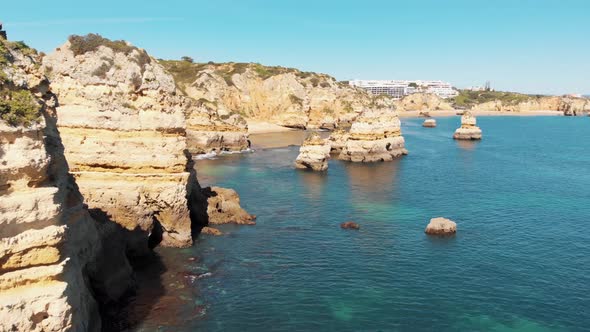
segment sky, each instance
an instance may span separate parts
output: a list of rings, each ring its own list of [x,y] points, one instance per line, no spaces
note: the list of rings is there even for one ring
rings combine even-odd
[[[64,43],[71,34],[98,33],[111,39],[123,39],[143,48],[157,58],[174,59],[189,55],[199,62],[256,62],[267,65],[277,65],[330,74],[339,80],[364,79],[428,79],[448,81],[459,88],[483,84],[488,80],[496,90],[543,94],[590,93],[590,0],[365,0],[247,0],[183,1],[177,0],[155,1],[150,0],[50,1],[28,0],[24,1],[1,1],[0,17],[10,40],[22,40],[31,46],[47,53]]]

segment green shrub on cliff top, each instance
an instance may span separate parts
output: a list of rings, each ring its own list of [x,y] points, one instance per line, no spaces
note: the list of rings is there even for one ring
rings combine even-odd
[[[70,48],[75,56],[84,54],[88,52],[96,51],[100,46],[104,46],[110,48],[115,52],[122,53],[126,55],[131,54],[134,50],[138,51],[139,55],[134,61],[142,68],[147,64],[151,62],[151,59],[145,50],[141,50],[137,47],[133,46],[122,40],[118,40],[112,41],[97,34],[91,34],[93,33],[83,36],[75,35],[71,35],[68,39],[71,45]]]
[[[17,126],[21,125],[28,126],[38,121],[40,114],[40,106],[33,96],[30,91],[26,90],[13,91],[5,90],[0,92],[0,118],[13,126]]]
[[[535,96],[511,92],[493,91],[480,91],[460,90],[459,95],[448,100],[456,106],[463,107],[470,107],[479,104],[494,101],[500,101],[505,104],[510,105],[515,105],[533,99]]]

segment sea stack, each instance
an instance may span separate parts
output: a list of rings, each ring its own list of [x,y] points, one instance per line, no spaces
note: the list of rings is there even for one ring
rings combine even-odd
[[[436,120],[432,119],[426,119],[423,123],[423,127],[429,127],[431,128],[436,127],[437,123],[436,125]]]
[[[372,109],[367,109],[353,123],[350,130],[348,138],[338,158],[342,160],[356,162],[365,162],[388,161],[407,153],[403,136],[401,134],[401,123],[396,113],[392,110]]]
[[[340,154],[340,153],[344,147],[349,136],[348,132],[342,129],[338,129],[334,131],[333,131],[330,136],[329,135],[328,141],[330,145],[330,153],[336,154]]]
[[[424,233],[431,235],[451,235],[456,233],[457,228],[456,223],[451,220],[441,217],[432,218],[426,228]]]
[[[330,145],[315,132],[308,136],[301,146],[300,148],[300,152],[295,162],[295,167],[301,169],[311,169],[315,171],[324,171],[328,169],[328,160],[330,156]]]
[[[476,126],[476,119],[470,111],[465,111],[461,117],[461,127],[456,130],[453,137],[454,139],[463,140],[480,140],[482,137],[482,133],[480,128]]]

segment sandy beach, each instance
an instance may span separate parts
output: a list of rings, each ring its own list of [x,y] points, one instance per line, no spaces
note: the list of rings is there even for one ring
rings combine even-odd
[[[296,131],[297,129],[290,128],[271,123],[257,120],[247,119],[248,127],[248,131],[250,134],[273,133],[279,132]]]

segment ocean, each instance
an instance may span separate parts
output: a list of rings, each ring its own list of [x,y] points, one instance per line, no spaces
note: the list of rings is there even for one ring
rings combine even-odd
[[[139,292],[136,331],[573,331],[589,330],[590,322],[590,117],[499,117],[478,117],[484,140],[477,142],[453,141],[452,134],[459,125],[459,117],[437,118],[437,128],[421,128],[422,119],[402,119],[402,131],[410,154],[390,163],[357,164],[332,159],[326,174],[296,170],[292,165],[299,151],[297,146],[258,150],[252,153],[228,155],[214,160],[198,160],[196,167],[201,184],[234,188],[240,195],[243,208],[258,216],[256,226],[218,226],[226,235],[218,237],[201,235],[191,249],[157,248],[160,263]],[[457,235],[449,237],[428,237],[423,231],[431,218],[441,216],[457,222]],[[351,220],[360,224],[360,231],[340,229],[339,223]]]

